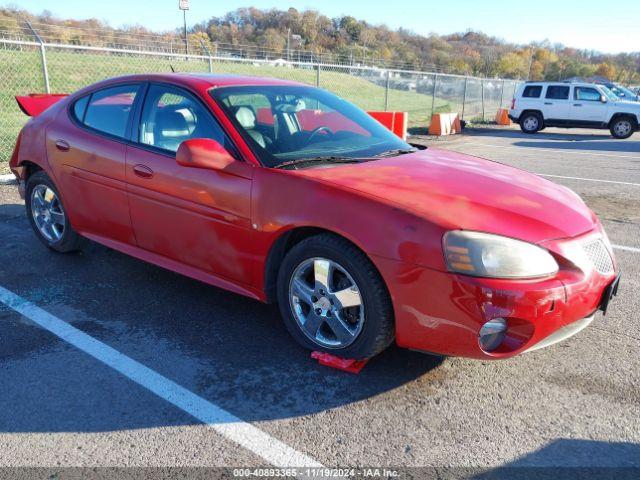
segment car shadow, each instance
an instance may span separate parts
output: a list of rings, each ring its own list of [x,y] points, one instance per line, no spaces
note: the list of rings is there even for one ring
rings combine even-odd
[[[558,129],[544,130],[532,135],[523,133],[519,129],[511,128],[484,127],[482,128],[465,128],[464,133],[468,135],[504,138],[526,138],[545,139],[561,141],[584,142],[612,139],[611,135],[606,130],[591,130],[592,133],[568,133],[572,130],[563,129],[563,130]],[[617,140],[613,143],[624,143],[624,140]]]
[[[635,480],[640,477],[640,445],[626,442],[613,442],[577,439],[557,439],[538,450],[499,467],[466,477],[475,480],[531,480],[598,479]]]
[[[23,214],[15,217],[16,205],[0,205],[0,236],[13,247],[0,251],[0,262],[6,266],[0,274],[0,285],[22,296],[102,342],[247,422],[304,416],[388,394],[410,382],[418,382],[425,395],[434,394],[431,385],[443,381],[442,358],[392,347],[371,360],[358,376],[321,366],[287,334],[276,306],[263,304],[213,287],[132,258],[92,242],[81,253],[62,255],[49,251],[34,237]],[[0,385],[0,432],[102,431],[190,424],[198,422],[93,358],[66,343],[0,304]]]
[[[513,143],[513,146],[528,148],[529,147],[541,149],[569,150],[576,151],[602,152],[621,153],[637,153],[640,160],[640,141],[628,141],[612,140],[589,143],[585,141],[555,141],[518,141]]]
[[[467,134],[478,137],[504,138],[518,140],[510,144],[514,146],[547,149],[570,150],[580,150],[600,152],[636,153],[640,154],[640,140],[635,140],[634,136],[625,140],[617,140],[606,134],[575,134],[552,131],[545,131],[539,132],[534,135],[525,134],[517,130],[513,130],[493,128],[478,128],[464,130]]]

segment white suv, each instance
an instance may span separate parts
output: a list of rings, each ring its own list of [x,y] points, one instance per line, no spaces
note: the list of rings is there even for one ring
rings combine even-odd
[[[590,128],[609,129],[613,137],[621,139],[627,138],[640,128],[640,103],[621,100],[604,86],[588,83],[534,82],[527,82],[518,87],[508,115],[514,122],[519,123],[523,133],[534,133],[546,127],[581,128]]]

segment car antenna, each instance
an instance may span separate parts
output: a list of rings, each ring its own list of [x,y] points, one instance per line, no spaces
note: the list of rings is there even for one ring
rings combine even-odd
[[[175,70],[173,66],[173,65],[170,64],[170,68],[173,74],[174,72],[175,74]]]

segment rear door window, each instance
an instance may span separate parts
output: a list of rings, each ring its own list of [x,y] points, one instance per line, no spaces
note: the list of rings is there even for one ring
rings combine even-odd
[[[181,90],[162,85],[151,85],[146,96],[141,118],[138,141],[142,144],[148,145],[170,153],[175,153],[183,141],[194,138],[207,138],[215,140],[229,150],[233,151],[233,147],[222,129],[203,105],[189,94]]]
[[[547,99],[567,100],[569,97],[570,86],[551,85],[547,87],[546,98]]]
[[[524,98],[539,98],[541,95],[542,90],[542,86],[540,85],[531,85],[525,87],[522,96]]]
[[[93,93],[90,98],[84,114],[83,124],[100,132],[121,138],[125,138],[126,132],[134,101],[140,87],[139,85],[124,85],[104,89]]]

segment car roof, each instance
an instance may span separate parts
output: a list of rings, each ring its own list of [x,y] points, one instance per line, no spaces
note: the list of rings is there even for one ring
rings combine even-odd
[[[185,86],[195,88],[199,90],[206,90],[213,88],[232,86],[267,86],[271,85],[308,86],[302,83],[267,77],[243,75],[199,73],[151,73],[147,74],[138,74],[114,77],[92,85],[93,87],[115,83],[137,82],[144,81],[155,81]]]
[[[549,85],[568,86],[572,85],[576,86],[586,86],[603,85],[599,83],[595,83],[580,81],[563,81],[528,81],[524,82],[523,86],[534,86],[538,85],[540,86]]]

